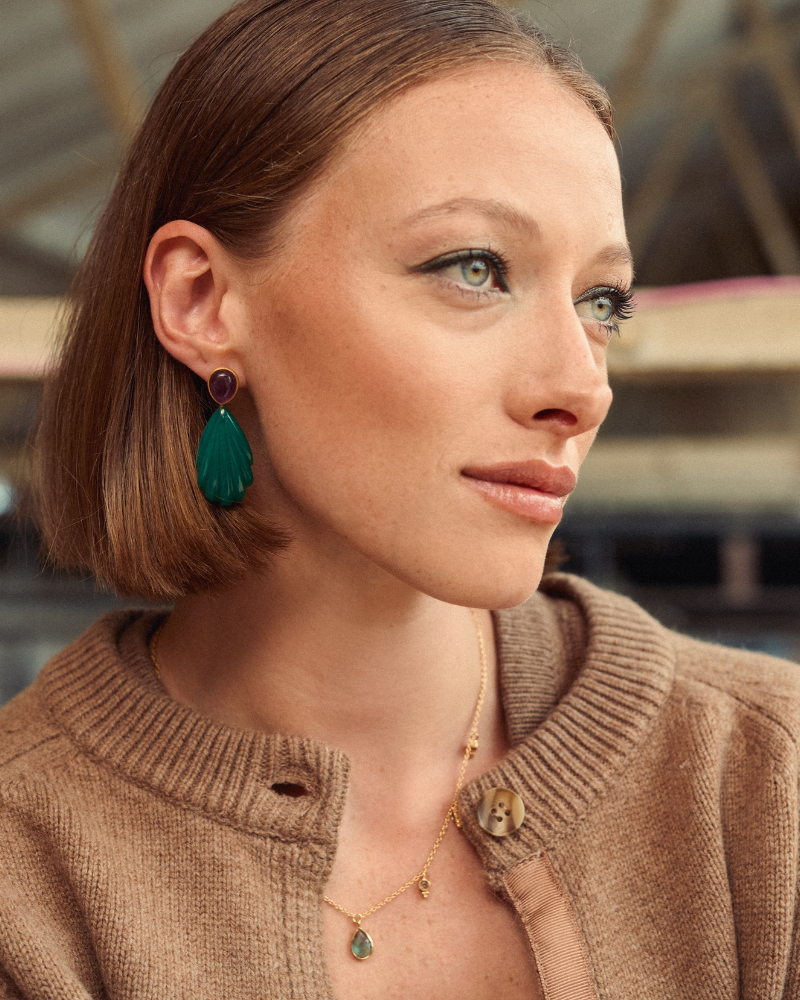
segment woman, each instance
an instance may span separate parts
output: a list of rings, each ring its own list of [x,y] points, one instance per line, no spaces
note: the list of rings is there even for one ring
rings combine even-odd
[[[47,392],[40,432],[43,533],[53,561],[91,569],[120,592],[176,602],[169,615],[135,612],[107,616],[47,666],[37,682],[3,711],[0,965],[5,996],[315,998],[791,997],[800,991],[800,958],[793,949],[796,883],[798,686],[793,666],[671,635],[630,602],[564,575],[540,581],[549,539],[610,400],[604,365],[607,343],[628,305],[631,274],[607,98],[566,52],[490,0],[246,0],[211,26],[175,66],[137,138],[74,290],[68,340]]]

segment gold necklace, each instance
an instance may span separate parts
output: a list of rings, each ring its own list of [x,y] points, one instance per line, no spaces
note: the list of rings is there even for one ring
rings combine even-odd
[[[349,911],[326,896],[323,897],[325,902],[351,919],[355,925],[356,929],[351,940],[351,951],[354,957],[361,960],[369,958],[374,948],[374,942],[369,933],[361,927],[363,920],[395,899],[417,882],[422,898],[427,899],[432,883],[426,874],[452,820],[460,829],[461,825],[457,802],[468,761],[473,757],[478,748],[478,725],[485,695],[487,676],[487,666],[484,640],[475,609],[470,609],[475,627],[478,641],[481,665],[481,679],[478,699],[453,798],[441,828],[420,872],[394,892],[372,907],[362,913]]]
[[[369,933],[361,927],[363,920],[395,899],[416,883],[423,898],[427,900],[432,884],[427,874],[434,857],[449,827],[451,819],[459,829],[461,825],[457,802],[468,762],[475,754],[479,746],[478,726],[486,690],[487,676],[487,663],[484,639],[475,609],[470,609],[476,631],[479,649],[481,669],[480,688],[469,736],[462,760],[453,798],[438,834],[420,872],[391,894],[363,913],[349,911],[326,896],[322,897],[326,903],[352,920],[356,928],[351,941],[351,952],[356,959],[365,960],[370,957],[374,949],[374,942]],[[157,677],[161,681],[161,670],[156,655],[159,634],[164,623],[163,621],[152,635],[149,645],[150,657]]]

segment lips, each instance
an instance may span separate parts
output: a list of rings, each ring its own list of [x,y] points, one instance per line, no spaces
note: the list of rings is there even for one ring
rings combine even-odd
[[[520,463],[499,465],[488,467],[471,467],[461,470],[465,483],[482,494],[493,505],[524,518],[546,524],[557,524],[561,519],[563,508],[563,500],[576,486],[576,474],[567,466],[555,467],[542,460],[535,459]]]

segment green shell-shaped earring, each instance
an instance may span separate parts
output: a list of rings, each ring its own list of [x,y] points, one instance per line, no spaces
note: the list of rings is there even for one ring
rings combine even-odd
[[[208,501],[227,507],[242,501],[246,490],[253,482],[252,468],[253,456],[244,432],[234,417],[225,407],[234,397],[238,389],[238,377],[231,369],[220,368],[212,372],[207,382],[209,393],[219,407],[212,415],[205,428],[198,447],[196,462],[199,486]]]

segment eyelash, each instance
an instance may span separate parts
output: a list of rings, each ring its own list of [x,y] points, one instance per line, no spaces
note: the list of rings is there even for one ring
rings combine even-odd
[[[598,286],[590,289],[575,300],[575,305],[605,295],[614,301],[614,309],[611,322],[600,323],[609,331],[609,335],[620,334],[619,324],[632,317],[635,311],[635,300],[633,290],[614,285]]]
[[[503,292],[510,292],[507,277],[509,264],[506,258],[498,252],[481,249],[468,249],[450,253],[427,262],[414,269],[420,273],[435,273],[453,265],[472,259],[480,259],[486,261],[492,268],[494,276]],[[481,290],[476,289],[472,291],[485,293],[488,289]]]
[[[435,273],[453,265],[475,258],[487,261],[493,269],[494,276],[500,286],[502,291],[508,293],[510,289],[508,279],[509,262],[500,252],[483,249],[466,249],[441,256],[418,266],[415,270],[420,273]],[[610,297],[614,302],[613,322],[603,324],[611,333],[619,334],[619,323],[630,318],[634,314],[635,305],[633,292],[629,289],[614,285],[592,287],[575,300],[576,304],[604,295]],[[476,294],[482,294],[476,289]]]

